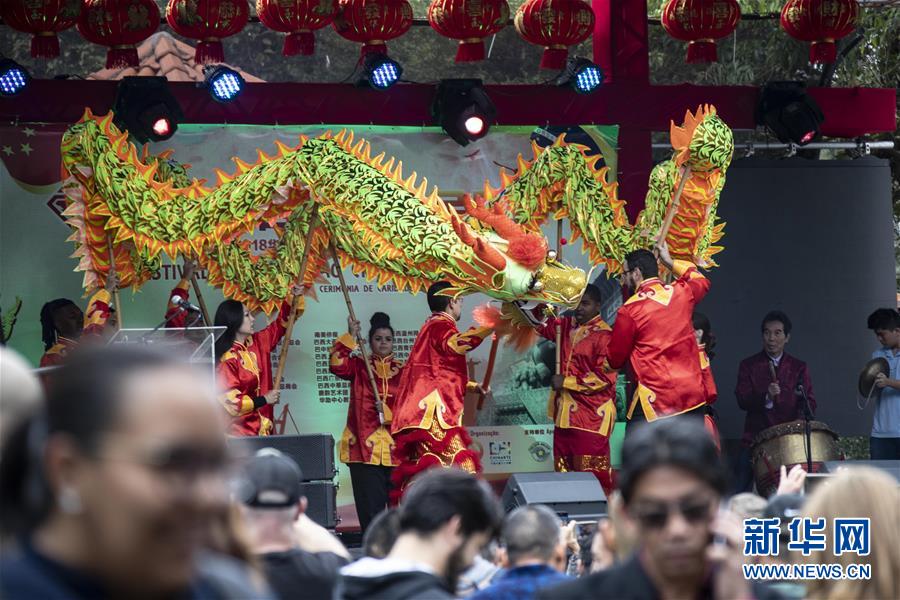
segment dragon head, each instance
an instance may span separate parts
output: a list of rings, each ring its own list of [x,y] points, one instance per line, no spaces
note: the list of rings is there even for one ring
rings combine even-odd
[[[477,233],[457,215],[453,213],[452,226],[462,241],[471,248],[483,264],[494,270],[479,288],[472,291],[480,291],[500,300],[511,301],[534,301],[569,306],[577,305],[587,282],[587,276],[583,270],[569,266],[556,259],[556,253],[548,248],[547,240],[538,233],[530,231],[514,221],[507,215],[505,202],[500,201],[487,208],[484,198],[478,196],[473,200],[468,194],[464,198],[467,214],[487,228]]]
[[[716,113],[715,107],[708,105],[699,106],[696,113],[686,112],[684,123],[679,126],[673,122],[670,129],[671,142],[676,152],[675,162],[680,166],[687,163],[692,172],[706,172],[726,169],[731,161],[734,148],[732,131]]]

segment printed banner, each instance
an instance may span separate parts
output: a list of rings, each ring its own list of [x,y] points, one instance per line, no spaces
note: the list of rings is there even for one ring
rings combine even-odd
[[[66,205],[58,184],[48,173],[58,172],[60,126],[0,127],[0,212],[0,308],[7,312],[17,296],[24,302],[9,343],[36,365],[43,351],[39,313],[44,301],[66,296],[82,304],[81,274],[74,272],[73,245],[65,241],[70,232],[60,215]],[[486,401],[471,435],[483,448],[486,473],[497,475],[519,471],[552,470],[552,427],[545,413],[555,352],[547,341],[522,354],[500,347],[492,380],[493,398]],[[349,387],[328,372],[328,351],[335,338],[347,330],[347,312],[334,266],[315,287],[316,300],[307,301],[307,311],[294,329],[281,403],[276,409],[277,433],[307,433],[328,432],[340,440],[346,417]],[[369,140],[374,154],[383,152],[403,162],[405,174],[414,171],[439,188],[445,200],[456,203],[464,192],[480,192],[486,180],[499,187],[501,169],[515,170],[519,153],[529,159],[532,139],[546,145],[549,135],[562,132],[527,128],[494,128],[484,140],[462,148],[439,130],[353,126],[354,135]],[[253,163],[258,148],[270,154],[276,140],[291,146],[300,134],[319,136],[325,127],[283,127],[182,125],[173,139],[152,146],[154,153],[171,147],[177,160],[192,164],[190,175],[215,182],[214,168],[229,171],[231,156]],[[371,315],[378,310],[389,314],[396,333],[395,353],[404,360],[428,312],[424,294],[416,296],[354,276],[348,268],[344,273],[357,316],[367,337]],[[136,293],[123,289],[121,321],[126,328],[153,327],[163,320],[169,293],[180,278],[180,265],[164,264],[157,276]],[[616,127],[610,127],[568,128],[567,139],[589,144],[615,173]],[[472,375],[479,381],[483,375],[490,343],[486,343],[470,356]],[[249,237],[256,252],[275,245],[275,233],[265,226]],[[590,267],[578,244],[564,247],[564,260],[589,271]],[[353,504],[348,471],[342,464],[340,472],[339,506]],[[600,273],[608,315],[621,303],[621,296]],[[471,326],[471,309],[489,300],[484,296],[466,296],[460,329]],[[204,298],[212,314],[222,298],[221,292],[200,282]],[[552,244],[556,242],[556,225],[548,225],[545,232]],[[265,326],[266,316],[259,316],[257,326]]]

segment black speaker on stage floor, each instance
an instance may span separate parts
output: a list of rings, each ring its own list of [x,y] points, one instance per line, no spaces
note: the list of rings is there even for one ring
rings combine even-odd
[[[303,482],[303,495],[307,498],[308,502],[306,513],[311,520],[328,529],[334,529],[338,523],[336,504],[337,485],[330,481]]]
[[[900,486],[900,460],[847,460],[843,461],[826,461],[825,468],[828,473],[835,474],[841,467],[867,466],[881,470],[894,477]]]
[[[230,449],[238,455],[238,459],[249,457],[261,448],[271,447],[294,459],[300,467],[305,481],[331,480],[336,476],[334,444],[334,437],[330,434],[309,434],[305,435],[288,435],[229,437],[228,444]]]
[[[514,473],[509,479],[502,495],[502,502],[506,512],[527,504],[543,504],[548,506],[565,520],[573,519],[579,522],[595,521],[600,517],[607,514],[607,499],[599,482],[592,473],[576,472]]]

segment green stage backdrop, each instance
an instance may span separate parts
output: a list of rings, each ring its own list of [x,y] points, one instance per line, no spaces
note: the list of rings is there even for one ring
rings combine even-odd
[[[60,216],[65,200],[59,192],[59,142],[62,126],[21,125],[0,127],[0,156],[5,164],[0,174],[0,306],[6,311],[18,296],[24,303],[9,344],[36,364],[41,356],[39,313],[43,302],[58,297],[81,298],[81,274],[74,272],[73,244],[65,242],[70,232]],[[553,355],[552,345],[544,343],[521,355],[501,347],[492,384],[494,396],[487,401],[471,434],[481,448],[486,476],[497,478],[512,472],[552,470],[552,426],[545,414]],[[447,201],[456,201],[460,193],[480,191],[486,179],[498,187],[500,169],[515,170],[517,154],[531,158],[531,136],[541,137],[542,131],[529,128],[495,128],[482,140],[463,148],[435,129],[352,126],[355,136],[370,140],[374,155],[382,151],[403,161],[404,173],[416,172],[438,187]],[[347,409],[347,385],[328,374],[328,350],[334,338],[345,330],[347,314],[335,272],[316,288],[318,301],[308,301],[306,313],[295,328],[278,416],[287,408],[302,433],[327,432],[340,440]],[[230,171],[232,155],[254,163],[257,147],[271,154],[276,139],[290,146],[299,134],[320,135],[326,127],[281,127],[182,125],[173,139],[152,146],[154,153],[172,147],[175,159],[192,164],[191,175],[215,181],[214,168]],[[428,313],[424,297],[398,292],[390,285],[381,287],[345,271],[356,313],[368,331],[368,319],[375,310],[389,313],[396,331],[396,354],[405,358],[418,330]],[[147,283],[139,292],[122,291],[124,327],[153,327],[163,318],[168,294],[179,278],[178,267],[166,263],[156,279]],[[615,173],[616,127],[582,127],[573,133],[602,153],[611,173]],[[341,465],[339,500],[345,520],[354,519],[348,471]],[[250,239],[261,251],[276,241],[272,230],[258,230]],[[563,258],[585,269],[590,268],[578,245],[566,248]],[[472,354],[476,378],[483,375],[489,343]],[[467,296],[461,328],[471,324],[470,309],[488,298]],[[202,290],[212,312],[223,296],[203,283]],[[620,301],[614,292],[604,312],[610,313]],[[296,433],[289,417],[282,432]],[[545,230],[552,244],[555,240],[555,226]],[[258,316],[258,326],[266,324],[266,316]]]

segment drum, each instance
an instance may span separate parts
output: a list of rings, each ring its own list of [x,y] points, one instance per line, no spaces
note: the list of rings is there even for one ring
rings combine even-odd
[[[780,479],[780,467],[784,466],[789,470],[795,465],[800,465],[807,469],[807,457],[805,447],[805,421],[797,420],[768,428],[759,433],[753,441],[752,448],[752,460],[754,477],[758,493],[765,497],[775,493]],[[843,455],[837,443],[839,436],[824,423],[817,421],[810,421],[812,472],[819,472],[823,470],[825,461],[843,460]]]

